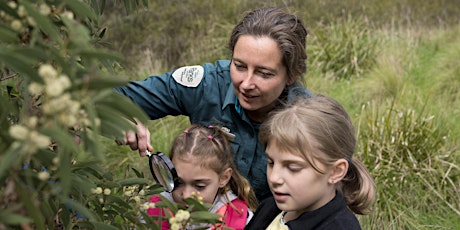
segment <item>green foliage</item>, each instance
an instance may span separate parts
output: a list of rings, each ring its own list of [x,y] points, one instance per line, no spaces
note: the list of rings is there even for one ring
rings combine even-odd
[[[51,229],[69,229],[78,228],[103,229],[154,228],[156,222],[150,217],[145,215],[144,203],[149,195],[161,193],[162,189],[142,173],[134,169],[126,172],[122,179],[102,166],[106,161],[103,142],[98,141],[103,137],[113,139],[122,135],[124,131],[132,129],[136,118],[147,123],[147,115],[127,98],[114,92],[113,88],[127,83],[125,79],[116,76],[119,61],[123,59],[121,55],[104,47],[102,41],[106,30],[98,27],[98,13],[102,12],[105,1],[91,1],[92,5],[83,1],[64,0],[44,1],[0,1],[0,100],[1,104],[0,113],[0,200],[0,228]],[[217,222],[205,214],[198,213],[193,215],[195,223]],[[124,1],[127,11],[131,11],[133,6],[139,7],[141,3],[145,5],[147,1]],[[193,207],[201,212],[204,207],[197,203]]]
[[[115,146],[113,139],[123,130],[131,128],[133,115],[146,122],[145,114],[125,98],[113,93],[112,88],[125,83],[127,79],[116,76],[127,69],[120,68],[120,63],[141,77],[182,65],[205,62],[229,57],[225,47],[231,28],[246,10],[265,5],[283,6],[299,15],[310,28],[311,34],[308,39],[309,70],[307,80],[310,90],[337,97],[356,120],[360,143],[357,155],[370,169],[376,180],[378,192],[373,215],[359,217],[364,229],[456,229],[460,227],[459,216],[459,123],[455,118],[459,116],[460,90],[458,56],[459,50],[458,29],[448,25],[458,25],[460,5],[456,1],[448,0],[422,3],[416,0],[322,1],[212,1],[205,4],[194,0],[120,1],[91,0],[86,2],[69,0],[9,1],[0,1],[0,108],[0,228],[21,228],[48,229],[58,228],[121,229],[159,229],[155,221],[162,220],[145,215],[144,202],[148,196],[159,193],[162,189],[152,184],[146,162],[127,147]],[[152,133],[152,142],[156,149],[167,151],[174,136],[189,124],[186,117],[169,117],[147,123]],[[207,207],[192,199],[191,221],[216,223],[214,215],[203,211]],[[164,205],[174,213],[188,209],[163,200],[158,206]],[[54,75],[51,82],[39,70],[42,66]],[[44,4],[56,6],[49,13]]]
[[[422,112],[418,113],[414,110],[409,108],[399,109],[392,105],[386,109],[371,103],[362,107],[363,112],[360,117],[360,150],[358,154],[367,166],[372,164],[371,173],[375,178],[378,190],[375,214],[370,217],[374,222],[372,226],[386,226],[388,222],[392,224],[392,229],[411,228],[420,229],[420,225],[412,220],[420,215],[447,215],[453,212],[460,216],[460,207],[458,203],[458,183],[460,179],[460,167],[451,161],[455,158],[455,150],[448,146],[449,135],[442,126],[436,123],[434,116],[427,116]]]
[[[309,46],[309,63],[311,67],[331,76],[335,79],[350,80],[350,79],[362,76],[365,72],[370,70],[375,62],[376,57],[378,53],[378,41],[375,36],[371,35],[370,28],[365,24],[363,20],[357,19],[353,19],[351,16],[344,20],[339,19],[327,26],[318,26],[313,32],[311,43]]]
[[[182,65],[198,64],[229,57],[225,47],[232,27],[244,12],[258,6],[281,6],[298,15],[306,24],[311,32],[307,40],[308,65],[307,86],[315,93],[324,93],[338,99],[347,109],[356,122],[360,142],[357,157],[362,159],[376,177],[378,193],[373,215],[359,217],[364,229],[456,229],[460,226],[458,210],[460,153],[458,148],[460,137],[460,123],[455,120],[460,114],[460,90],[458,57],[460,44],[458,27],[460,7],[457,0],[426,1],[410,0],[374,0],[288,1],[282,0],[258,1],[218,1],[207,2],[188,0],[181,1],[181,6],[176,8],[177,1],[156,0],[151,2],[148,11],[130,15],[128,19],[112,14],[101,20],[109,25],[108,38],[131,62],[122,62],[132,73],[129,79],[142,79],[148,75],[164,72]],[[149,123],[149,127],[152,132],[152,143],[156,149],[167,150],[175,134],[182,131],[187,120],[183,118],[169,117]],[[137,155],[120,148],[110,151],[110,156],[119,160],[108,164],[112,166],[125,162],[134,165],[140,164]],[[363,110],[359,105],[366,105]]]

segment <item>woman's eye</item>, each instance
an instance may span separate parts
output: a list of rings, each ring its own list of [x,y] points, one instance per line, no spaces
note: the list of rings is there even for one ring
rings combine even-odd
[[[265,72],[259,72],[259,74],[265,78],[269,78],[273,76],[274,76],[274,74]]]
[[[236,69],[242,71],[246,69],[244,66],[240,65],[236,65]]]
[[[237,68],[238,70],[242,70],[247,68],[246,67],[245,65],[234,62],[233,63],[236,69]]]

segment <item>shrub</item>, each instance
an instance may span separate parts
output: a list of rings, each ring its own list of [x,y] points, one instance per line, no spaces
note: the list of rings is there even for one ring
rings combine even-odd
[[[374,104],[370,103],[363,106],[359,124],[359,134],[360,146],[358,154],[365,164],[369,166],[377,184],[378,198],[375,207],[376,214],[370,216],[368,220],[374,228],[387,228],[391,225],[391,229],[424,229],[420,221],[410,221],[412,220],[445,214],[454,216],[460,214],[458,202],[458,184],[460,180],[460,167],[452,162],[457,162],[454,147],[449,147],[449,135],[436,121],[436,117],[417,112],[410,108],[399,109],[393,103],[389,108],[382,111]],[[436,226],[430,226],[430,230]]]
[[[375,36],[371,36],[369,27],[362,20],[349,17],[346,20],[339,19],[326,26],[317,26],[312,32],[312,39],[308,48],[310,68],[317,69],[323,73],[331,75],[335,79],[349,80],[361,76],[373,66],[377,55],[378,40]]]
[[[87,2],[70,0],[38,1],[27,0],[19,1],[0,1],[0,74],[0,184],[0,228],[47,229],[75,228],[120,229],[132,228],[141,229],[158,227],[154,219],[145,215],[142,209],[146,196],[159,193],[162,189],[135,169],[128,171],[125,178],[118,178],[112,172],[104,170],[101,166],[105,162],[103,147],[99,141],[101,136],[113,139],[121,136],[123,131],[133,129],[133,116],[146,123],[147,117],[142,110],[125,97],[115,93],[113,88],[128,82],[114,76],[118,61],[123,60],[119,54],[104,48],[100,45],[106,29],[98,27],[98,16],[93,9],[103,6],[94,0],[90,6]],[[216,216],[204,213],[192,216],[190,221],[216,223]],[[187,211],[203,210],[205,206],[196,202]],[[171,206],[173,213],[185,207]],[[139,2],[124,1],[131,5]]]

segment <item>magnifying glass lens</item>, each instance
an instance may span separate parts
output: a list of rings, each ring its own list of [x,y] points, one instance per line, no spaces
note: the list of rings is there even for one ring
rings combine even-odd
[[[161,156],[162,155],[154,154],[150,157],[150,164],[155,180],[163,186],[167,192],[172,192],[174,188],[174,175],[172,174],[172,170]]]

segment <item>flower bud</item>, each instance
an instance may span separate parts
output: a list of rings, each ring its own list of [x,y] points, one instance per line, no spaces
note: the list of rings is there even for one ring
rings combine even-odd
[[[45,180],[49,179],[50,175],[49,173],[45,171],[40,171],[42,172],[38,172],[37,176],[41,181],[45,181]]]

